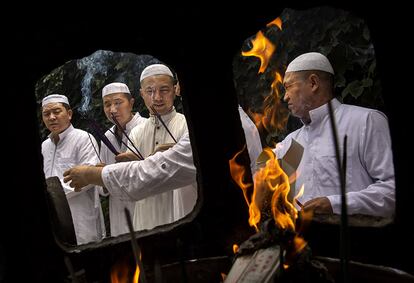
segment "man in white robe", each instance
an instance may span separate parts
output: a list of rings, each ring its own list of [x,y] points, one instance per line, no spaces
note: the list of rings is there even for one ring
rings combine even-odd
[[[127,136],[134,127],[144,122],[147,119],[143,117],[138,113],[132,113],[134,100],[127,85],[119,82],[114,82],[105,86],[102,90],[103,109],[107,119],[114,124],[110,129],[104,133],[115,150],[119,153],[126,152],[128,140]],[[124,208],[127,208],[133,215],[135,207],[135,201],[129,200],[122,200],[112,197],[108,192],[104,192],[105,188],[100,194],[109,197],[109,210],[110,232],[111,236],[115,236],[129,232],[126,220]],[[115,153],[111,151],[105,143],[101,142],[100,154],[101,162],[105,164],[112,164],[116,162],[115,157]],[[121,129],[117,125],[122,127]]]
[[[67,198],[72,216],[77,242],[79,244],[89,243],[88,242],[101,240],[105,235],[105,229],[99,196],[95,186],[88,186],[80,192],[75,192],[73,189],[63,182],[63,172],[76,165],[94,165],[99,162],[98,155],[98,146],[93,136],[82,130],[74,128],[71,124],[72,113],[67,97],[59,94],[53,94],[44,98],[42,102],[42,118],[45,125],[51,132],[49,136],[42,144],[43,166],[44,173],[46,178],[56,176],[60,179]]]
[[[361,214],[390,217],[394,214],[395,204],[395,182],[390,133],[386,116],[377,110],[342,104],[333,96],[333,79],[334,71],[328,59],[320,53],[313,52],[300,55],[288,65],[283,83],[286,91],[284,99],[288,104],[289,109],[293,115],[300,118],[303,123],[302,127],[288,135],[274,150],[278,158],[283,158],[293,139],[300,143],[304,148],[303,156],[298,168],[298,176],[296,180],[296,190],[304,184],[304,193],[298,200],[304,204],[304,210],[312,210],[316,213],[340,214],[341,209],[340,182],[328,109],[329,100],[333,109],[339,140],[341,155],[344,147],[343,140],[347,135],[346,178],[346,193],[348,209],[348,214]]]
[[[185,116],[174,109],[174,100],[179,91],[178,86],[170,69],[166,66],[162,64],[154,64],[145,68],[142,73],[140,79],[141,86],[140,93],[150,113],[150,118],[133,129],[130,134],[130,138],[144,158],[148,157],[161,147],[174,144],[188,131]],[[173,190],[165,189],[165,192],[145,198],[136,202],[135,206],[134,221],[134,230],[152,229],[157,226],[170,223],[180,219],[189,213],[193,208],[196,202],[197,196],[197,184],[195,183]]]

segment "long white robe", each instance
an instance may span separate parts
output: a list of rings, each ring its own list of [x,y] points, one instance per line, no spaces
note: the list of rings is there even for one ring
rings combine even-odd
[[[98,192],[96,186],[88,186],[89,189],[85,189],[80,192],[76,192],[63,181],[63,172],[77,165],[96,165],[99,161],[97,153],[94,149],[99,150],[98,145],[92,135],[88,136],[88,132],[78,129],[76,129],[71,125],[59,135],[59,140],[56,146],[49,136],[42,144],[42,149],[44,172],[46,178],[56,176],[60,179],[68,201],[72,216],[77,242],[79,244],[83,244],[88,242],[101,240],[105,235],[105,230],[102,211]],[[91,144],[92,139],[93,145]]]
[[[121,234],[128,233],[129,230],[127,225],[126,218],[124,210],[126,208],[130,211],[131,215],[134,213],[135,207],[135,201],[127,200],[121,200],[117,198],[113,198],[109,193],[109,210],[110,230],[111,236],[116,236]],[[119,153],[124,152],[127,150],[126,144],[128,143],[128,139],[124,134],[122,137],[122,141],[125,143],[119,143],[116,136],[112,133],[116,133],[116,126],[114,125],[110,130],[106,131],[105,135],[114,147]],[[100,153],[101,161],[106,164],[111,164],[115,163],[115,156],[103,142],[101,142],[101,146]],[[130,121],[126,125],[125,131],[128,135],[132,129],[136,126],[140,124],[145,122],[146,118],[142,117],[137,112]],[[101,195],[107,195],[101,191]]]
[[[383,113],[371,109],[342,104],[337,100],[333,98],[332,103],[339,139],[341,155],[343,147],[343,137],[347,135],[346,187],[347,195],[348,214],[363,214],[381,216],[392,216],[395,208],[395,182],[393,160],[390,135],[387,118]],[[288,135],[274,150],[278,158],[282,158],[288,149],[293,138],[304,147],[303,156],[298,168],[298,177],[296,181],[296,190],[304,183],[304,195],[298,199],[303,203],[316,197],[327,196],[330,201],[335,214],[340,214],[341,203],[340,196],[340,185],[327,103],[319,108],[310,111],[311,122]]]
[[[195,183],[173,190],[169,190],[159,194],[147,197],[135,203],[134,224],[134,230],[152,229],[157,226],[173,222],[187,215],[193,208],[196,202],[197,196],[197,185]],[[151,115],[146,122],[139,125],[132,130],[130,134],[131,139],[145,158],[152,154],[157,146],[167,143],[174,143],[173,139],[156,116]],[[161,118],[177,141],[188,131],[185,116],[173,110]]]

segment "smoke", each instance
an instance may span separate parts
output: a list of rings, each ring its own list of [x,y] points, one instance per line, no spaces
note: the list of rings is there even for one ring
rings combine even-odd
[[[107,66],[105,63],[107,58],[113,56],[113,52],[103,50],[99,50],[95,52],[90,56],[77,60],[77,66],[80,71],[84,70],[85,74],[82,80],[81,85],[81,93],[82,95],[81,104],[78,110],[82,116],[86,115],[91,109],[91,84],[96,75],[99,74],[105,76],[107,75]]]

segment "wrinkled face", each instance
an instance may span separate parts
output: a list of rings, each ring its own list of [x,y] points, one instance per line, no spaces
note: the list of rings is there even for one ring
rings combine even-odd
[[[108,120],[115,124],[112,118],[112,113],[121,126],[125,128],[126,123],[130,121],[132,117],[132,113],[131,113],[134,102],[133,98],[129,99],[128,95],[123,93],[113,93],[115,94],[110,94],[103,97],[103,106],[105,114]]]
[[[176,87],[173,83],[173,79],[169,76],[165,75],[155,75],[145,78],[141,83],[141,89],[140,91],[146,105],[146,106],[152,113],[151,106],[155,108],[155,109],[159,114],[163,115],[167,113],[171,110],[173,106],[176,93]]]
[[[294,116],[305,120],[309,119],[309,112],[312,108],[312,94],[311,89],[309,84],[305,78],[299,74],[295,72],[287,72],[284,78],[283,83],[285,90],[284,101],[288,103],[288,107],[291,112]]]
[[[64,131],[70,126],[70,122],[72,117],[72,110],[66,110],[62,103],[57,102],[55,103],[49,103],[42,107],[42,118],[45,125],[52,134],[52,135],[56,135]]]

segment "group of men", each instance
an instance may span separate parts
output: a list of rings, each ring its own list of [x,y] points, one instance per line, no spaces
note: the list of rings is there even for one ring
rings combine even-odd
[[[145,67],[140,78],[140,94],[150,112],[148,120],[137,113],[132,114],[134,99],[124,83],[111,83],[102,89],[104,111],[108,119],[115,124],[105,135],[119,154],[113,152],[102,142],[98,156],[97,145],[93,137],[85,131],[73,128],[70,122],[72,114],[67,97],[60,95],[51,95],[44,98],[42,104],[43,121],[51,133],[41,146],[44,159],[44,172],[46,177],[57,176],[61,179],[72,214],[78,244],[101,239],[105,233],[98,193],[109,195],[111,236],[128,232],[124,212],[125,207],[134,212],[134,228],[138,230],[148,229],[175,221],[187,215],[194,207],[197,197],[196,173],[185,116],[176,112],[173,105],[175,96],[179,95],[179,85],[170,69],[161,63]],[[290,134],[273,149],[278,158],[283,158],[293,139],[305,148],[297,171],[296,188],[305,187],[304,193],[299,199],[304,210],[311,210],[317,213],[340,214],[340,184],[327,105],[331,102],[340,140],[347,135],[346,188],[349,214],[363,214],[392,217],[395,206],[395,184],[390,135],[386,116],[377,110],[342,104],[335,98],[333,85],[334,71],[328,59],[320,53],[310,52],[297,57],[287,67],[283,82],[286,91],[284,98],[292,115],[300,118],[304,126]],[[253,175],[256,160],[262,149],[257,127],[239,106],[240,116],[246,139]],[[101,162],[106,166],[95,165]]]

